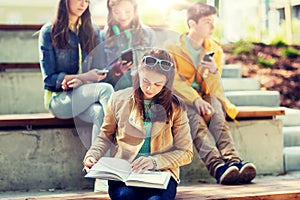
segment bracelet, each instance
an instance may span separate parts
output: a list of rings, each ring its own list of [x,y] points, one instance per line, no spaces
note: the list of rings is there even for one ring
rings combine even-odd
[[[154,167],[150,170],[156,170],[157,166],[157,162],[156,161],[153,157],[149,156],[152,160],[153,166]]]

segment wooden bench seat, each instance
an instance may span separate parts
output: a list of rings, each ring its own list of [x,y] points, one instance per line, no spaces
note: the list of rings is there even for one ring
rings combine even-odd
[[[74,119],[59,119],[55,117],[50,113],[34,113],[32,114],[16,114],[0,115],[0,128],[11,127],[25,127],[30,126],[37,127],[50,126],[54,127],[65,126],[74,126]],[[264,118],[262,119],[270,118],[270,119],[278,115],[284,115],[285,113],[284,109],[282,108],[261,107],[253,106],[238,106],[239,113],[236,120],[251,119],[257,119]]]
[[[201,184],[186,186],[178,186],[177,191],[176,200],[184,200],[188,199],[191,200],[193,199],[198,200],[198,199],[205,200],[212,199],[235,200],[239,200],[243,199],[252,200],[266,199],[273,200],[285,200],[296,199],[300,198],[300,190],[299,179],[287,179],[283,180],[262,180],[254,181],[254,183],[246,185],[237,185],[233,186],[213,184]],[[85,192],[79,193],[60,194],[54,195],[32,196],[28,196],[24,199],[33,200],[52,200],[61,199],[84,200],[109,199],[108,194],[103,193]],[[10,198],[10,200],[20,200],[25,198],[23,197],[21,198]]]
[[[40,68],[40,64],[36,62],[28,62],[24,63],[24,62],[11,63],[7,62],[2,62],[4,63],[0,63],[0,70],[2,70],[2,71],[6,69],[38,69]]]
[[[238,119],[236,120],[251,119],[271,119],[279,115],[285,115],[285,111],[284,108],[276,107],[255,106],[238,106],[237,108],[239,112],[236,118]]]
[[[72,119],[59,119],[55,117],[50,113],[35,113],[31,114],[14,114],[0,115],[0,128],[9,127],[20,127],[37,126],[41,127],[46,126],[58,127],[62,126],[67,127],[74,126],[74,120]]]

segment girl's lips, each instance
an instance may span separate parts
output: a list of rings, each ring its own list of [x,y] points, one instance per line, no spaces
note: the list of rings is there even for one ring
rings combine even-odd
[[[146,92],[147,97],[148,96],[152,96],[152,93],[148,93]]]
[[[120,21],[120,23],[121,25],[125,25],[129,24],[127,20],[123,20],[125,21]]]

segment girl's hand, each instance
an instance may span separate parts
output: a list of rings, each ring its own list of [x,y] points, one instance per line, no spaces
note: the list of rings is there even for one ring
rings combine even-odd
[[[131,62],[122,61],[122,63],[120,67],[120,70],[123,75],[126,71],[128,71],[132,66],[133,68],[133,62],[129,61]]]
[[[82,85],[83,85],[83,83],[80,79],[76,78],[73,79],[67,82],[67,87],[69,88],[73,88],[73,89],[77,88]]]
[[[84,163],[84,168],[87,173],[91,167],[95,165],[93,164],[96,164],[97,160],[93,157],[89,156],[91,157],[86,158],[85,162]]]
[[[76,88],[83,84],[81,80],[79,80],[77,75],[65,75],[64,79],[61,84],[63,90],[66,91],[71,88]],[[76,79],[78,80],[75,80]]]
[[[112,66],[112,70],[113,70],[115,75],[118,76],[122,75],[123,74],[127,71],[132,67],[133,67],[133,62],[129,62],[127,63],[124,59],[123,61],[119,61],[115,62]]]
[[[106,79],[107,73],[102,73],[101,70],[95,69],[93,69],[83,74],[79,75],[81,79],[85,82],[98,82],[104,79],[105,77]]]
[[[147,170],[150,170],[154,168],[153,158],[149,157],[143,157],[143,156],[138,158],[130,165],[132,166],[132,170],[131,171],[135,173],[143,173]]]
[[[107,73],[101,73],[101,70],[95,69],[93,69],[85,73],[76,75],[65,75],[64,79],[61,84],[63,90],[66,91],[71,88],[75,89],[82,85],[86,83],[93,82],[98,82],[106,78],[107,77]]]
[[[61,84],[62,89],[65,91],[69,90],[68,89],[67,83],[66,79],[64,79]]]

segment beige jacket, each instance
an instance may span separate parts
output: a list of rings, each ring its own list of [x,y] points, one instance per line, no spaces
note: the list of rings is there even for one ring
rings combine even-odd
[[[98,160],[101,158],[112,145],[112,151],[111,153],[113,157],[121,158],[131,162],[134,160],[143,144],[145,135],[142,118],[138,111],[137,105],[133,96],[133,88],[128,88],[116,92],[112,95],[108,104],[107,111],[101,130],[100,134],[87,153],[84,160],[91,155]],[[170,171],[174,179],[179,183],[179,167],[192,162],[193,152],[192,140],[188,123],[187,113],[181,107],[173,105],[174,111],[170,120],[165,122],[155,122],[152,124],[151,149],[151,156],[157,161],[157,170]]]

